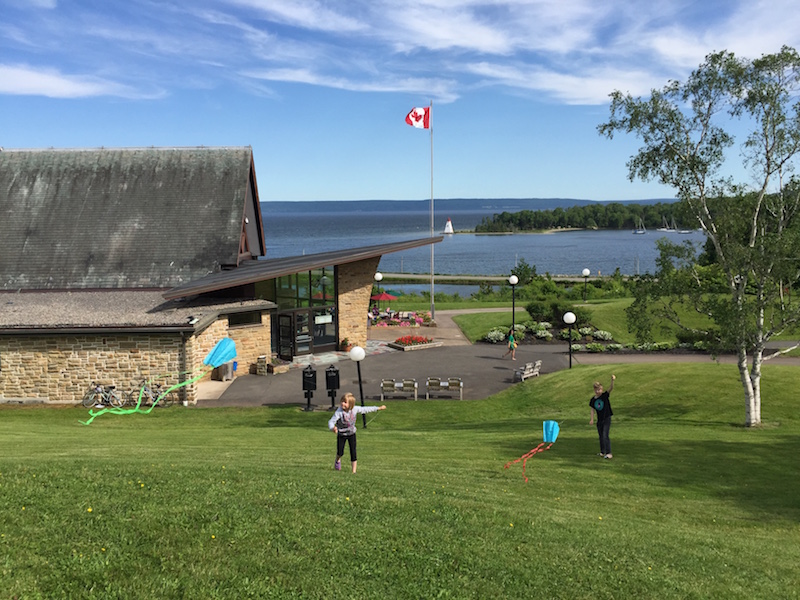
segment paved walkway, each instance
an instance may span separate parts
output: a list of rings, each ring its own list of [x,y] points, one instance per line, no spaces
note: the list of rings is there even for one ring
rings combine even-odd
[[[516,362],[502,356],[506,350],[505,344],[470,344],[452,319],[453,315],[467,312],[510,311],[503,308],[498,309],[436,310],[437,328],[409,330],[442,342],[442,347],[403,352],[390,348],[387,344],[404,334],[398,327],[371,327],[368,334],[367,357],[361,363],[361,381],[365,402],[374,403],[380,400],[380,383],[383,378],[415,378],[419,386],[418,399],[425,401],[425,384],[427,377],[461,377],[464,383],[464,399],[483,399],[513,385],[514,370],[529,362],[542,359],[542,375],[569,367],[567,344],[523,344],[518,348]],[[359,397],[358,367],[345,352],[328,352],[310,356],[297,357],[287,373],[266,376],[248,375],[238,376],[231,382],[207,382],[200,385],[197,407],[237,406],[302,405],[317,410],[329,409],[332,404],[325,388],[325,370],[332,366],[339,370],[341,388],[336,395],[349,391]],[[697,354],[633,354],[579,353],[573,355],[573,364],[662,363],[670,362],[712,362],[709,356]],[[316,371],[317,389],[309,403],[302,389],[302,370],[311,364]],[[772,363],[800,365],[800,358],[779,358]],[[735,364],[735,356],[723,356],[719,362]]]

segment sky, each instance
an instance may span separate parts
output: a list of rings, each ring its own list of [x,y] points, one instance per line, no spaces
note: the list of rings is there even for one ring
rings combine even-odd
[[[0,0],[0,148],[41,148],[251,146],[261,201],[411,199],[441,198],[568,198],[614,200],[673,197],[673,190],[654,183],[629,182],[626,163],[639,146],[633,136],[600,137],[595,128],[609,117],[609,94],[615,90],[643,96],[673,79],[683,80],[710,52],[728,50],[748,59],[778,51],[783,44],[800,48],[800,11],[789,0],[404,0],[70,0]],[[404,118],[413,107],[432,106],[431,131],[409,128]]]

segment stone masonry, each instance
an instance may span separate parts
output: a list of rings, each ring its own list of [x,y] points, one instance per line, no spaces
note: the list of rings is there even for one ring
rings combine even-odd
[[[352,263],[338,265],[338,298],[339,338],[340,342],[347,338],[352,345],[366,346],[367,337],[367,318],[375,273],[381,257],[376,257]]]

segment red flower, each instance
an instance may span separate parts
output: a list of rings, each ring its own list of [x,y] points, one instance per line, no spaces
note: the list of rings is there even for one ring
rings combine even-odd
[[[396,344],[404,346],[408,346],[424,344],[430,343],[433,341],[432,338],[428,338],[421,336],[410,335],[406,335],[395,340]]]

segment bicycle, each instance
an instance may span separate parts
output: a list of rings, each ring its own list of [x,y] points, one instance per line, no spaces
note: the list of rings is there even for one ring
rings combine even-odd
[[[127,403],[135,407],[141,396],[140,405],[144,406],[151,405],[159,406],[165,408],[169,407],[177,401],[176,392],[168,392],[162,391],[162,384],[150,384],[146,379],[142,379],[139,387],[128,394]]]
[[[82,399],[82,405],[87,408],[106,406],[110,406],[115,408],[119,408],[125,405],[126,401],[125,396],[116,390],[116,386],[104,386],[93,381],[89,389]]]

